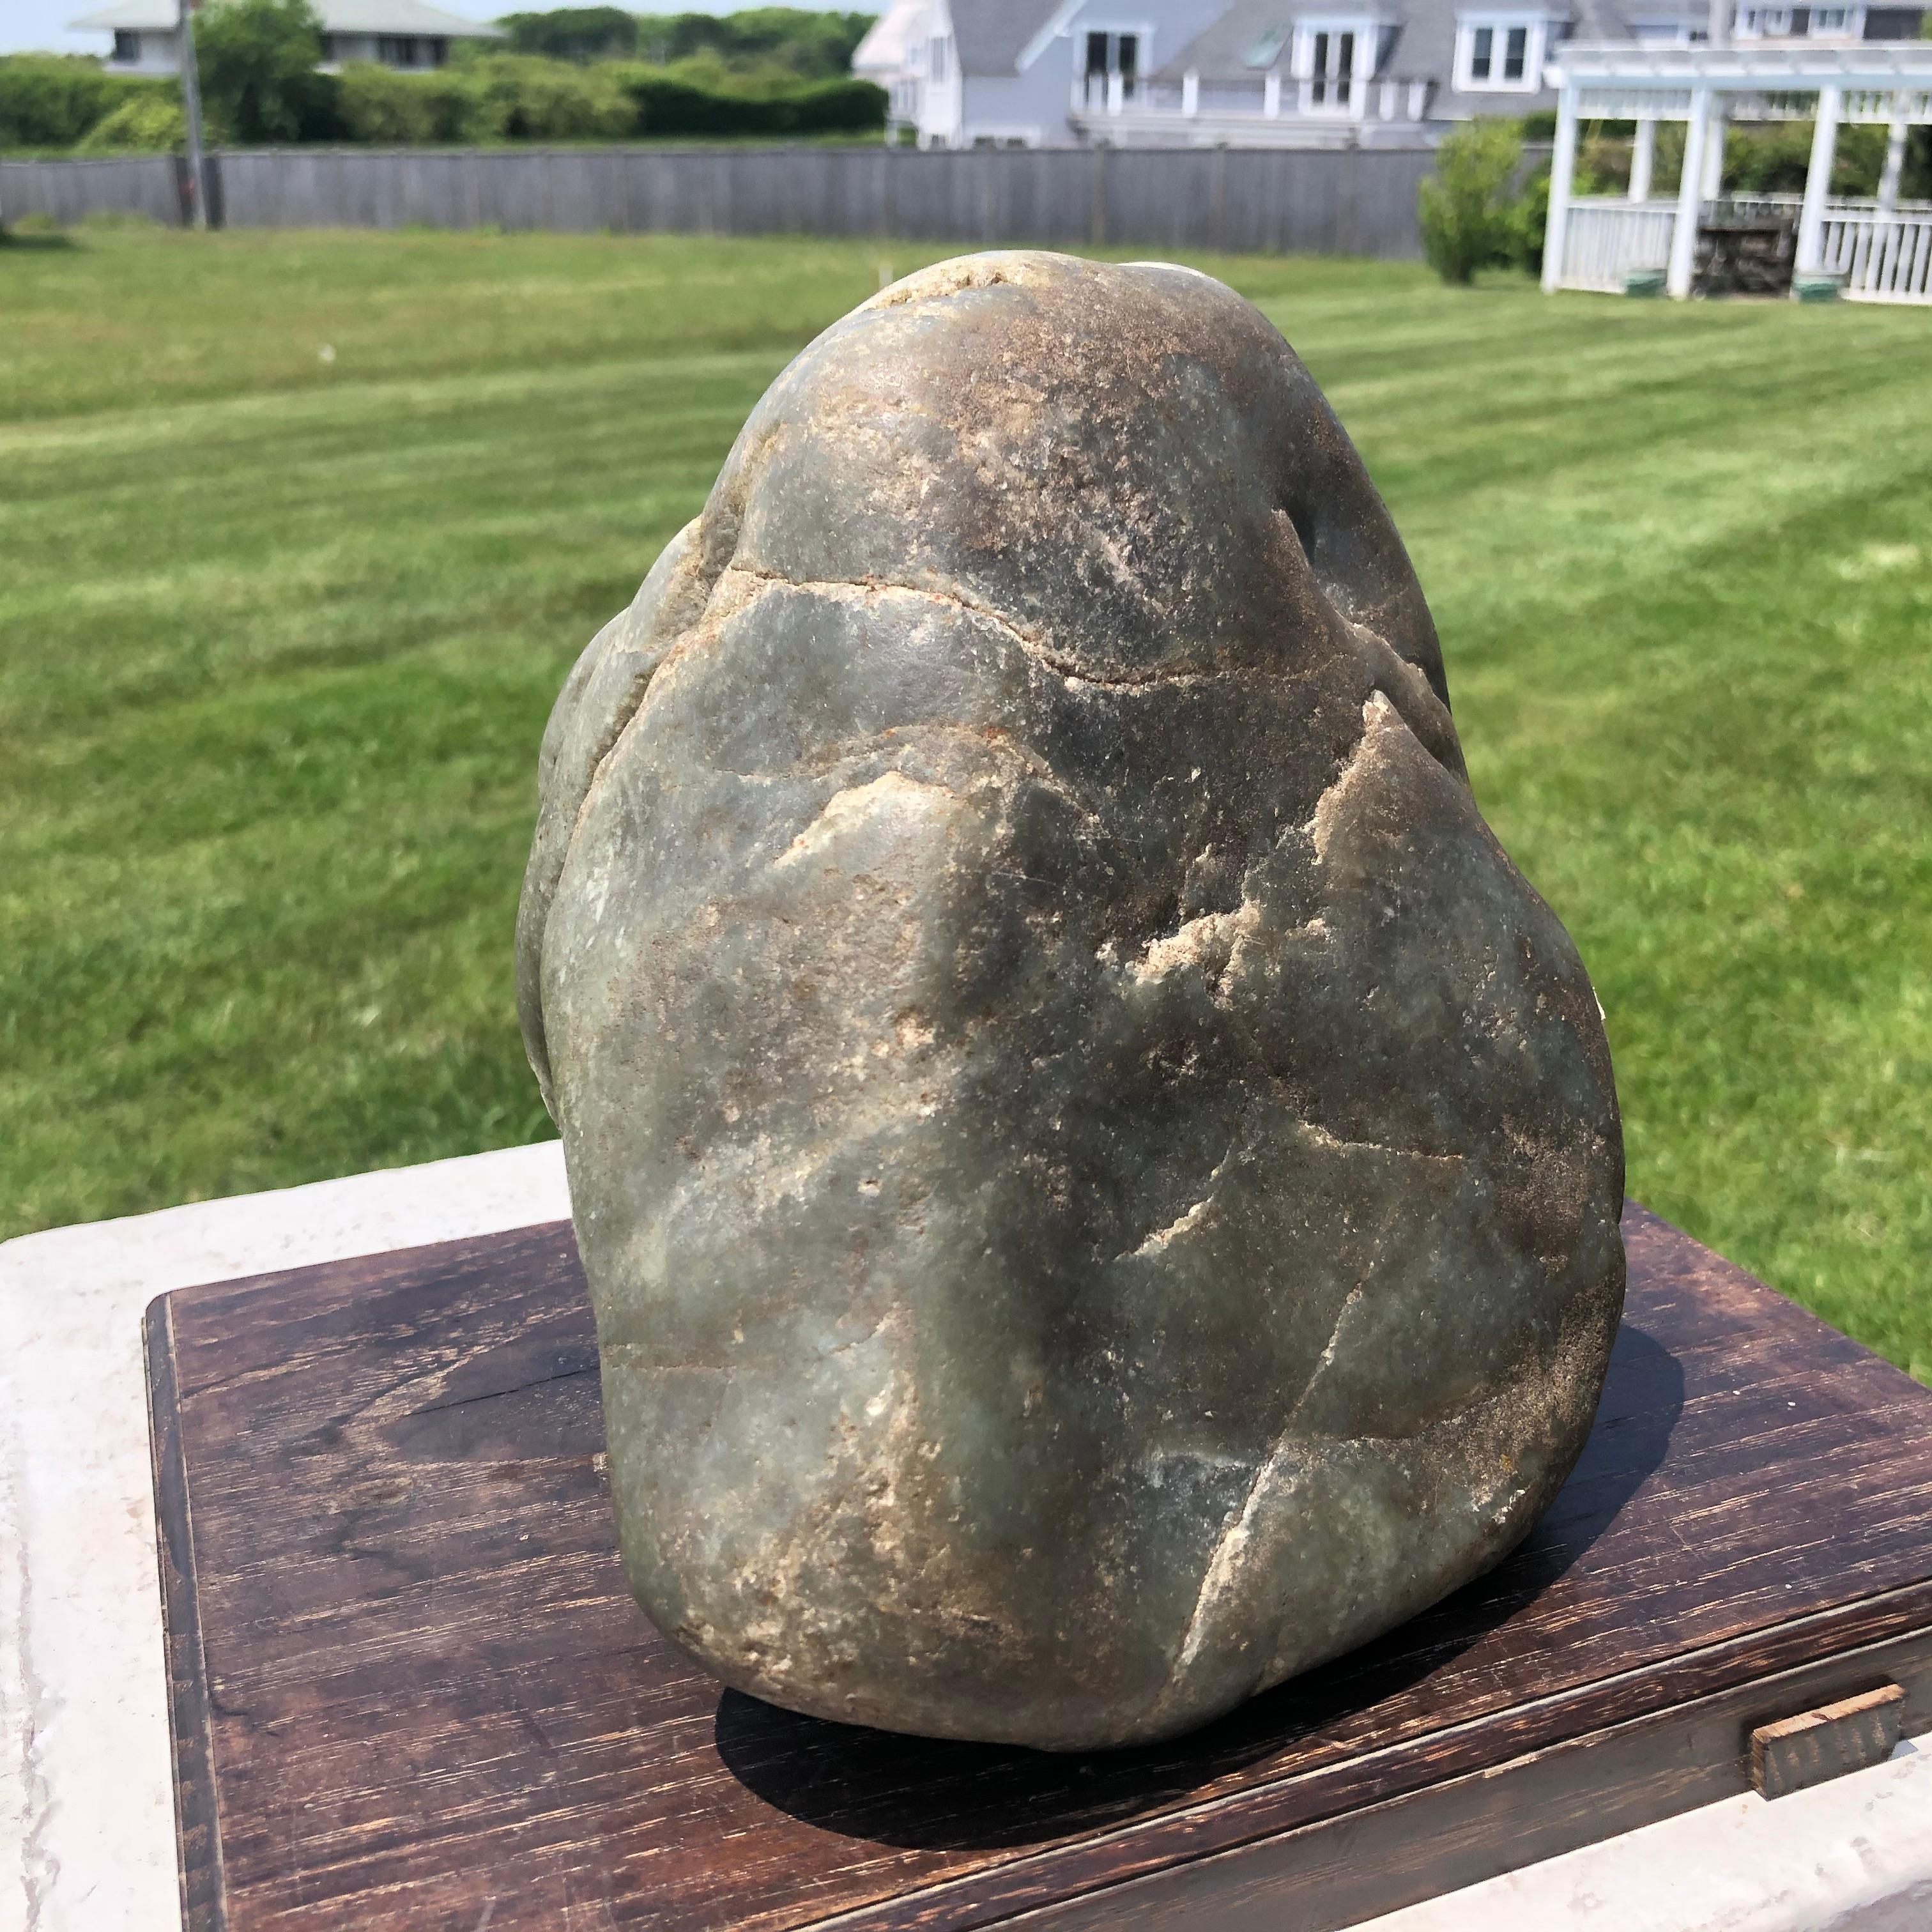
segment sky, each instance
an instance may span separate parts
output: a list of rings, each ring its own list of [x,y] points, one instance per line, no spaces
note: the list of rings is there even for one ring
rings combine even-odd
[[[30,50],[105,53],[110,40],[105,34],[74,33],[66,30],[67,20],[98,10],[111,0],[0,0],[0,53]],[[430,0],[445,10],[475,20],[486,20],[506,12],[550,10],[548,0]],[[633,0],[634,11],[700,10],[726,14],[760,0]],[[810,7],[833,4],[862,5],[864,0],[786,0],[787,4]]]

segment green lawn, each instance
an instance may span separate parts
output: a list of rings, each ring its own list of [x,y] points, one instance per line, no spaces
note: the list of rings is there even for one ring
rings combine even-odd
[[[794,350],[878,284],[936,253],[892,243],[104,232],[0,256],[0,1234],[530,1139],[548,1132],[512,1018],[509,940],[542,719],[568,662],[700,501],[742,416]],[[1392,505],[1435,606],[1478,794],[1504,840],[1576,934],[1608,1011],[1637,1196],[1897,1360],[1932,1376],[1932,317],[1870,308],[1546,300],[1514,280],[1450,292],[1406,267],[1237,259],[1207,263],[1274,316],[1322,380]]]

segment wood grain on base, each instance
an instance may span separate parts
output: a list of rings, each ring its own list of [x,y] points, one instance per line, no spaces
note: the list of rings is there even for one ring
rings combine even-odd
[[[964,1928],[1002,1922],[1166,1925],[1210,1906],[1228,1922],[1334,1927],[1747,1786],[1752,1730],[1892,1681],[1908,1730],[1932,1723],[1932,1394],[1640,1209],[1626,1214],[1631,1293],[1598,1424],[1571,1482],[1526,1544],[1493,1573],[1400,1630],[1172,1745],[1074,1759],[890,1736],[794,1717],[719,1689],[649,1626],[628,1596],[614,1548],[591,1318],[567,1224],[182,1292],[154,1304],[148,1328],[187,1920],[202,1928],[521,1927]]]

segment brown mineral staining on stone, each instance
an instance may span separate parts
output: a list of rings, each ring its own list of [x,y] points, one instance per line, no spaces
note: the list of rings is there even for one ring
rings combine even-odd
[[[532,1058],[562,1131],[601,1340],[614,1484],[628,1574],[652,1618],[726,1682],[802,1712],[894,1729],[1076,1749],[1174,1733],[1411,1616],[1495,1562],[1551,1500],[1588,1430],[1622,1297],[1621,1138],[1600,1017],[1574,946],[1486,830],[1467,786],[1432,622],[1399,539],[1351,446],[1294,355],[1252,308],[1192,271],[1010,253],[944,264],[881,294],[819,338],[775,384],[745,428],[708,503],[574,670],[545,736],[541,818],[519,927],[521,1007]]]

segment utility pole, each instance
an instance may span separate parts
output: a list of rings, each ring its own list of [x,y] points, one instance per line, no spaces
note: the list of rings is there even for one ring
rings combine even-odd
[[[182,94],[190,187],[191,219],[194,228],[206,231],[208,225],[206,207],[206,182],[201,107],[192,21],[194,0],[178,0],[178,48],[181,64]]]

